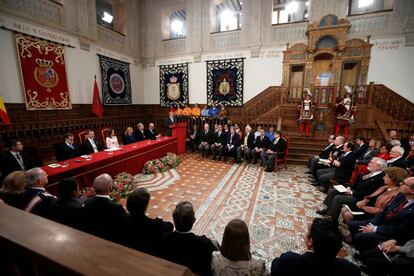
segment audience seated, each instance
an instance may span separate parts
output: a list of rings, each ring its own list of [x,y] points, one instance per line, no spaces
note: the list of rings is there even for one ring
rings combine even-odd
[[[414,191],[414,177],[410,177],[403,181],[399,190],[399,194],[391,201],[389,205],[385,207],[383,211],[370,220],[358,221],[352,221],[348,223],[348,227],[353,239],[354,245],[361,253],[376,246],[378,243],[386,241],[390,239],[394,239],[397,233],[398,226],[406,220],[414,216]]]
[[[411,133],[408,139],[407,138],[401,139],[401,146],[403,147],[404,151],[403,159],[404,158],[406,158],[408,154],[412,149],[412,148],[414,145],[414,133]]]
[[[57,144],[55,149],[56,159],[58,161],[62,161],[80,156],[82,154],[82,150],[79,145],[77,145],[74,141],[74,135],[69,132],[64,135],[64,142]]]
[[[101,174],[93,180],[93,185],[96,195],[93,197],[85,201],[83,211],[83,226],[85,231],[105,239],[113,241],[119,241],[121,237],[119,224],[120,226],[126,213],[122,205],[111,202],[110,193],[112,190],[113,180],[111,176],[107,174]]]
[[[254,134],[252,133],[252,129],[250,126],[246,126],[245,129],[245,134],[243,138],[243,141],[240,146],[237,147],[237,159],[236,163],[241,163],[242,155],[244,159],[244,161],[250,162],[251,158],[251,150],[253,149],[254,145]]]
[[[156,132],[154,123],[149,123],[148,128],[148,129],[144,131],[146,138],[152,140],[156,140],[158,136],[159,138],[160,136],[161,135],[156,133],[158,132]]]
[[[172,232],[174,228],[172,222],[164,222],[162,219],[158,218],[153,219],[146,216],[146,212],[150,199],[150,193],[144,188],[138,188],[129,195],[127,201],[126,206],[129,213],[126,217],[124,230],[126,230],[125,245],[140,251],[151,254],[156,255],[157,251],[158,241],[164,233]]]
[[[260,136],[261,136],[261,130],[264,129],[260,126],[258,126],[254,134],[255,139]]]
[[[193,125],[193,130],[191,131],[189,136],[190,138],[190,143],[191,151],[192,153],[197,150],[201,141],[200,142],[201,136],[201,132],[198,128],[198,125],[196,124]]]
[[[388,163],[388,167],[398,167],[406,169],[406,163],[404,159],[402,157],[404,154],[404,150],[402,147],[398,146],[395,146],[391,148],[390,154],[390,158],[392,158],[387,161]]]
[[[343,205],[345,204],[354,210],[356,207],[356,203],[372,193],[384,185],[384,181],[383,177],[385,176],[384,170],[386,169],[387,165],[386,161],[379,158],[374,158],[368,165],[368,169],[370,172],[362,177],[360,181],[355,184],[352,188],[348,188],[346,192],[342,193],[338,192],[336,189],[332,188],[329,189],[328,194],[323,203],[327,207],[317,211],[318,214],[323,215],[329,215],[335,223],[337,222]]]
[[[145,134],[144,125],[142,123],[138,123],[137,126],[137,128],[134,133],[136,141],[142,141],[148,139]]]
[[[308,166],[309,170],[310,171],[304,172],[308,174],[313,174],[316,169],[318,163],[320,158],[324,159],[328,159],[331,153],[335,147],[334,140],[335,142],[335,135],[330,135],[328,138],[328,145],[318,154],[320,155],[315,155],[309,158],[308,162]]]
[[[127,127],[126,131],[125,132],[124,139],[124,143],[125,145],[137,142],[137,141],[133,132],[133,128],[131,127]]]
[[[106,147],[109,149],[115,148],[119,148],[119,145],[117,137],[115,134],[114,128],[113,130],[111,127],[108,131],[108,136],[106,138]]]
[[[221,120],[222,119],[228,116],[228,111],[226,107],[222,104],[221,104],[219,108],[219,112],[218,116]]]
[[[50,205],[50,219],[55,221],[66,225],[71,227],[78,228],[81,222],[80,218],[81,214],[81,208],[83,203],[79,196],[79,186],[77,182],[74,178],[68,178],[59,182],[58,186],[59,198],[53,199]]]
[[[368,149],[368,145],[364,142],[366,142],[365,137],[361,136],[357,136],[356,139],[355,143],[356,145],[355,150],[353,151],[355,158],[356,159],[362,158],[361,157],[365,154]]]
[[[103,147],[100,142],[96,139],[95,140],[95,135],[93,130],[87,130],[86,133],[85,139],[83,142],[83,150],[85,154],[89,154],[98,152],[103,150]]]
[[[211,265],[212,275],[251,275],[253,276],[268,275],[268,271],[266,269],[264,261],[253,257],[250,251],[250,238],[248,229],[246,223],[243,221],[238,219],[234,219],[228,223],[224,231],[221,248],[220,251],[213,252]]]
[[[14,171],[7,175],[3,181],[3,185],[0,189],[0,199],[2,199],[7,204],[17,208],[20,208],[20,202],[25,185],[25,175],[23,171]]]
[[[238,147],[240,143],[240,139],[238,134],[236,132],[235,126],[231,126],[226,138],[226,144],[223,148],[224,163],[225,162],[227,162],[227,158],[229,154],[230,155],[236,159],[237,155],[237,147]]]
[[[340,184],[344,184],[348,181],[352,174],[355,164],[355,158],[353,153],[354,147],[353,143],[346,142],[343,147],[343,153],[335,160],[330,163],[331,167],[324,169],[319,169],[317,172],[317,176],[318,182],[321,187],[321,191],[325,193],[329,190],[330,182],[331,178]]]
[[[351,212],[346,207],[342,211],[342,216],[346,223],[353,219],[356,220],[365,220],[370,219],[376,215],[382,212],[385,207],[392,201],[399,191],[399,187],[400,183],[406,179],[408,175],[407,171],[398,167],[385,168],[384,172],[385,174],[383,178],[385,185],[380,187],[372,193],[359,200],[355,205],[348,205],[352,211],[361,211],[365,213],[363,215],[353,216]]]
[[[309,251],[301,255],[293,252],[282,253],[280,257],[273,260],[271,268],[271,275],[275,276],[308,275],[328,275],[343,276],[360,275],[360,271],[358,267],[344,259],[336,258],[337,255],[342,246],[341,235],[335,223],[327,219],[315,218],[310,227],[306,239],[306,245]]]
[[[209,110],[207,105],[204,105],[203,109],[201,111],[201,116],[204,117],[208,117],[209,115]]]
[[[183,201],[185,202],[179,202],[173,212],[173,217],[175,228],[174,232],[164,234],[160,241],[161,247],[161,256],[166,259],[179,264],[189,267],[193,273],[204,275],[209,275],[212,256],[212,252],[219,250],[218,244],[204,236],[198,236],[191,232],[191,230],[195,221],[195,213],[192,204],[189,202]]]
[[[263,162],[265,172],[270,172],[274,171],[276,158],[280,158],[283,157],[284,153],[286,150],[286,142],[282,137],[282,132],[277,130],[274,134],[274,138],[269,147],[266,151],[262,151],[261,154],[261,158]],[[271,140],[270,137],[269,140]]]
[[[361,173],[367,173],[367,165],[379,152],[376,148],[376,143],[374,139],[372,139],[369,141],[368,148],[364,154],[360,157],[356,159],[356,164],[360,166],[361,170]]]
[[[192,109],[186,104],[183,109],[181,115],[184,116],[190,116],[192,113]]]
[[[201,153],[202,158],[208,158],[209,151],[210,147],[213,142],[214,134],[210,129],[210,127],[208,123],[204,124],[204,130],[200,132],[200,140],[199,149]]]
[[[180,105],[178,105],[177,109],[175,111],[175,116],[181,116],[182,114],[183,109],[182,109]]]
[[[258,159],[261,155],[261,153],[266,151],[269,148],[270,144],[269,138],[265,135],[265,129],[261,128],[260,129],[260,134],[257,136],[256,136],[253,147],[251,150],[251,162],[252,164],[256,164]]]
[[[48,182],[48,177],[45,171],[40,168],[36,167],[25,172],[25,179],[26,185],[25,189],[22,194],[20,205],[21,209],[46,218],[50,215],[50,204],[55,197],[51,194],[47,193],[44,187]]]
[[[211,109],[210,107],[208,110],[208,116],[214,118],[218,117],[220,111],[218,107],[217,107],[215,103],[212,103]]]
[[[273,141],[275,137],[273,136],[275,136],[274,127],[272,126],[270,126],[268,131],[266,131],[266,135],[271,143],[272,141],[273,143]]]
[[[223,130],[222,128],[223,128],[221,124],[219,126],[218,124],[217,130],[214,134],[213,141],[211,145],[211,149],[213,157],[213,160],[215,160],[218,153],[218,158],[219,162],[221,160],[223,147],[225,146],[226,142],[226,134]]]
[[[387,161],[388,160],[391,158],[389,154],[389,153],[391,149],[392,148],[386,145],[381,145],[381,143],[379,143],[379,153],[375,156],[381,158]]]
[[[31,169],[33,167],[33,163],[28,154],[23,151],[23,144],[18,140],[13,139],[8,144],[9,151],[5,152],[2,158],[0,166],[3,179],[10,173],[14,171],[23,171]]]

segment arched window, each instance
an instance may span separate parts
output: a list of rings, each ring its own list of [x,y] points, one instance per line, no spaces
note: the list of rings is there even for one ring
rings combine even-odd
[[[221,0],[216,6],[216,31],[220,32],[240,29],[242,25],[241,23],[242,9],[242,0]]]
[[[185,37],[186,35],[186,11],[185,9],[181,9],[172,13],[169,17],[170,37],[170,38],[174,38]]]
[[[280,24],[292,22],[303,21],[308,19],[309,0],[273,0],[272,24]]]
[[[381,11],[388,11],[393,9],[394,1],[395,0],[349,0],[348,11],[348,15],[352,15],[368,13],[376,12]]]

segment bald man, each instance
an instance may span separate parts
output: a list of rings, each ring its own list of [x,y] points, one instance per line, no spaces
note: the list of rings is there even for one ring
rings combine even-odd
[[[93,187],[96,193],[95,197],[88,199],[84,205],[84,216],[83,216],[85,227],[85,231],[102,238],[116,242],[121,242],[120,237],[122,236],[119,232],[126,213],[121,204],[113,203],[110,197],[110,194],[112,190],[113,180],[111,176],[107,174],[101,174],[93,180]]]

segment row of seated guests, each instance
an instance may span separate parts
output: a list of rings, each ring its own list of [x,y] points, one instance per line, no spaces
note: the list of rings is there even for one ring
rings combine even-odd
[[[324,168],[321,168],[318,159],[329,159],[330,152],[336,152],[340,146],[344,150],[336,154],[339,158],[332,158],[333,172],[328,179],[334,179],[336,183],[346,185],[346,190],[340,192],[333,187],[327,188],[327,195],[323,203],[325,207],[316,212],[321,215],[325,215],[338,225],[338,220],[341,216],[350,230],[352,242],[360,253],[355,256],[361,258],[364,263],[363,269],[371,275],[403,275],[414,268],[413,248],[414,228],[414,183],[414,177],[409,177],[412,172],[412,147],[408,154],[404,155],[404,149],[398,139],[389,139],[387,145],[381,146],[379,150],[375,145],[375,141],[371,140],[365,147],[363,137],[357,137],[354,151],[341,137],[330,136],[329,140],[330,144],[321,152],[320,156],[313,156],[309,161],[310,174],[314,174],[315,168],[319,172],[318,179],[324,181]],[[353,185],[346,180],[351,177],[353,168],[366,164],[366,171],[359,175]],[[395,251],[399,254],[396,262],[388,260],[383,253],[391,253],[391,258],[396,257]],[[347,160],[346,156],[351,156],[351,161]],[[347,168],[342,167],[348,162]],[[343,173],[344,177],[337,177]],[[329,182],[326,187],[332,186]],[[385,246],[380,245],[384,242]]]
[[[211,149],[212,159],[214,160],[218,157],[219,162],[224,156],[224,163],[229,155],[233,157],[236,163],[241,163],[243,159],[246,162],[257,163],[258,157],[262,160],[266,171],[274,171],[275,159],[282,158],[285,153],[287,146],[286,142],[282,135],[282,131],[274,131],[273,126],[267,131],[259,126],[255,133],[249,124],[247,125],[243,134],[237,125],[225,125],[224,127],[220,124],[214,125],[214,131],[210,130],[210,125],[206,123],[203,130],[199,130],[197,125],[193,125],[193,130],[190,134],[191,147],[193,153],[197,148],[201,153],[202,158],[208,158]]]
[[[109,195],[113,184],[111,176],[103,174],[95,178],[93,185],[96,195],[91,198],[84,200],[77,196],[79,189],[78,185],[74,179],[66,179],[59,183],[59,199],[47,193],[44,187],[47,183],[47,175],[41,168],[34,168],[25,172],[14,172],[7,177],[7,183],[0,192],[0,197],[4,202],[32,213],[84,231],[105,239],[148,253],[188,267],[195,273],[201,275],[269,275],[264,261],[251,255],[249,228],[244,221],[237,219],[231,220],[225,228],[221,245],[216,241],[210,239],[203,235],[197,235],[191,232],[196,219],[194,209],[191,203],[187,201],[179,202],[172,214],[174,224],[162,220],[158,218],[152,219],[147,216],[146,212],[150,199],[150,193],[144,188],[139,188],[131,193],[127,199],[126,207],[128,214],[120,204],[112,202]],[[348,261],[336,257],[342,246],[341,236],[337,227],[330,219],[315,218],[312,223],[306,236],[306,246],[309,251],[301,255],[293,252],[287,252],[274,259],[271,268],[271,275],[303,275],[307,273],[314,275],[361,275],[358,267]],[[14,193],[13,202],[6,194]]]
[[[197,103],[192,107],[189,107],[189,105],[185,105],[182,107],[180,106],[171,108],[170,111],[173,111],[175,116],[179,116],[204,117],[223,118],[227,116],[228,116],[228,112],[225,106],[223,105],[215,106],[217,105],[213,103],[209,108],[206,104],[201,110],[199,107]]]
[[[118,148],[120,145],[117,138],[114,129],[109,128],[107,136],[105,139],[105,146],[97,139],[95,138],[95,134],[93,130],[87,130],[85,135],[85,139],[82,141],[82,145],[79,145],[74,142],[74,135],[68,132],[64,136],[64,141],[56,145],[56,149],[55,149],[57,161],[62,161],[76,157],[77,157],[83,154],[89,154],[97,152],[102,151],[105,147],[109,149],[114,148]],[[159,136],[156,132],[154,124],[152,123],[149,124],[148,129],[144,129],[144,125],[141,123],[139,123],[135,132],[132,127],[128,127],[125,133],[124,140],[124,145],[149,139],[154,140]]]

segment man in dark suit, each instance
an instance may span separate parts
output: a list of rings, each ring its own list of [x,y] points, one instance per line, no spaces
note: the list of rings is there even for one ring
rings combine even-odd
[[[242,156],[244,157],[244,161],[248,161],[248,163],[251,159],[251,150],[253,149],[254,145],[254,139],[255,141],[254,134],[250,126],[246,126],[245,131],[245,135],[241,144],[237,149],[237,159],[236,163],[241,163]]]
[[[23,145],[20,141],[16,140],[11,140],[8,146],[10,150],[5,153],[2,158],[1,162],[1,166],[2,178],[4,178],[10,173],[14,171],[24,171],[33,168],[32,161],[27,153],[23,152]],[[2,183],[1,181],[0,185],[1,187]]]
[[[366,152],[359,158],[356,161],[357,164],[367,165],[378,153],[379,152],[376,148],[375,140],[373,139],[372,138],[369,142],[368,148]]]
[[[59,182],[58,187],[59,194],[59,198],[53,199],[50,205],[50,219],[55,221],[66,225],[71,227],[78,228],[79,226],[81,214],[81,210],[83,203],[79,197],[79,186],[75,179],[76,178],[68,178]]]
[[[335,135],[330,135],[328,139],[328,145],[321,151],[319,155],[316,155],[309,158],[308,163],[309,171],[305,172],[305,173],[309,174],[313,174],[319,160],[319,158],[328,159],[330,154],[333,150],[335,147],[334,140],[335,142]]]
[[[266,151],[261,153],[261,158],[266,172],[270,172],[274,171],[276,158],[282,158],[286,149],[286,143],[285,139],[282,138],[282,132],[278,130],[276,130],[274,135],[274,139],[270,146]]]
[[[411,148],[414,144],[414,133],[411,133],[408,139],[406,138],[401,139],[401,146],[404,150],[404,153],[403,158],[405,159],[408,154],[411,150]]]
[[[136,141],[143,141],[147,139],[149,139],[149,137],[146,137],[145,131],[144,129],[144,125],[142,123],[138,123],[137,125],[137,129],[134,132],[134,134]]]
[[[309,251],[301,255],[293,252],[282,253],[280,257],[273,260],[271,267],[271,276],[278,276],[305,275],[324,275],[347,276],[360,276],[360,271],[358,267],[350,262],[342,258],[336,258],[337,255],[342,246],[342,240],[341,235],[337,227],[331,220],[320,218],[315,218],[311,225],[306,238],[306,245]]]
[[[171,232],[175,229],[171,222],[166,222],[159,218],[149,218],[146,214],[146,212],[150,198],[149,192],[144,188],[138,188],[138,189],[129,194],[126,205],[129,215],[127,215],[124,229],[126,230],[125,241],[125,245],[145,253],[156,255],[158,254],[157,249],[159,245],[158,243],[163,234]]]
[[[74,143],[74,137],[72,133],[69,132],[64,135],[64,142],[57,144],[55,150],[56,160],[58,161],[62,161],[80,156],[81,154],[81,150],[79,146]]]
[[[353,152],[356,159],[360,159],[365,153],[368,149],[368,144],[367,146],[365,137],[361,136],[357,136],[355,141],[356,145],[355,149]]]
[[[269,138],[265,135],[265,129],[261,128],[263,129],[260,129],[260,135],[256,136],[254,143],[253,149],[251,151],[251,162],[252,164],[256,164],[258,159],[263,151],[265,151],[269,148],[270,144]]]
[[[188,267],[196,274],[207,275],[211,274],[210,266],[211,264],[212,252],[219,250],[218,243],[211,240],[204,236],[198,236],[191,232],[191,230],[195,221],[195,213],[192,205],[190,202],[184,201],[177,204],[173,214],[174,225],[176,230],[173,232],[164,234],[160,242],[160,256],[168,260]]]
[[[85,139],[83,142],[83,150],[85,154],[89,154],[104,150],[103,149],[103,147],[101,143],[95,137],[94,131],[92,130],[87,130],[86,134]]]
[[[163,121],[166,132],[166,136],[172,136],[172,131],[171,126],[175,124],[176,123],[176,119],[173,111],[170,111],[168,117],[163,120],[165,121]]]
[[[390,155],[391,159],[387,160],[388,164],[388,167],[399,167],[405,169],[407,169],[406,161],[401,157],[404,155],[404,150],[403,148],[399,146],[396,146],[391,148]]]
[[[193,126],[193,130],[191,131],[189,135],[190,139],[191,152],[193,153],[194,151],[198,150],[198,149],[200,142],[201,132],[198,128],[198,125],[195,123]]]
[[[224,146],[226,143],[226,134],[223,130],[223,128],[221,124],[217,126],[217,131],[214,133],[213,142],[211,146],[212,156],[213,154],[213,160],[215,160],[218,153],[218,159],[220,162],[222,154],[222,150]]]
[[[149,123],[148,128],[149,129],[145,130],[145,136],[148,138],[146,139],[155,140],[161,135],[158,135],[155,129],[155,127],[154,123]]]
[[[400,189],[400,193],[390,202],[388,206],[384,208],[382,212],[378,214],[372,219],[363,221],[352,221],[348,223],[348,227],[351,233],[355,246],[361,253],[374,247],[379,243],[390,239],[394,239],[397,233],[398,226],[407,219],[414,217],[414,177],[409,177],[402,182]]]
[[[93,185],[96,195],[92,198],[85,201],[83,210],[82,223],[85,231],[92,234],[111,241],[120,242],[122,236],[120,232],[122,227],[120,227],[124,221],[124,216],[126,213],[121,204],[113,203],[110,197],[111,189],[112,191],[113,180],[111,176],[107,174],[102,174],[94,179]]]
[[[227,162],[227,158],[229,154],[235,158],[236,160],[236,150],[240,143],[239,136],[236,132],[234,126],[231,126],[230,129],[229,133],[227,135],[226,140],[226,144],[223,148],[222,153],[223,151],[224,161],[225,162]]]
[[[203,159],[204,157],[208,158],[208,155],[210,147],[213,141],[214,135],[214,133],[210,130],[209,125],[208,123],[204,124],[204,129],[200,134],[200,140],[199,149]]]
[[[327,207],[317,211],[318,214],[323,215],[329,215],[333,220],[333,221],[337,222],[343,205],[346,204],[352,209],[356,208],[356,203],[361,200],[363,200],[365,196],[367,196],[371,194],[379,188],[385,184],[383,178],[385,174],[384,171],[386,169],[387,165],[386,161],[380,158],[373,158],[368,165],[368,169],[370,172],[362,177],[353,187],[348,189],[346,192],[342,193],[339,192],[335,189],[333,187],[329,189],[327,196],[323,203]]]
[[[343,145],[344,152],[337,160],[333,160],[331,169],[326,170],[322,169],[317,171],[318,182],[321,187],[321,191],[325,193],[328,191],[330,184],[330,180],[333,179],[339,184],[345,184],[349,179],[352,175],[352,172],[355,166],[355,157],[353,153],[355,146],[351,143],[348,142]]]
[[[49,219],[50,213],[50,205],[52,201],[55,197],[51,194],[47,193],[44,187],[48,182],[48,177],[45,171],[40,168],[36,167],[26,171],[25,176],[26,186],[21,198],[21,208],[26,211]]]

